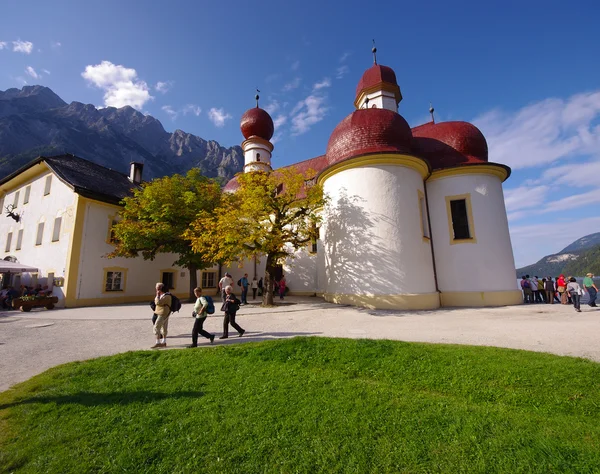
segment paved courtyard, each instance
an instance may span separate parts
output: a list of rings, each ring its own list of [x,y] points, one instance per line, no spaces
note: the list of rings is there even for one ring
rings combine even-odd
[[[600,308],[582,307],[582,313],[576,313],[571,306],[555,305],[533,305],[479,309],[471,308],[456,308],[431,311],[405,311],[369,310],[326,303],[322,299],[306,297],[288,297],[283,305],[266,309],[254,304],[242,307],[236,320],[248,332],[240,339],[234,330],[226,341],[215,339],[215,346],[300,336],[317,336],[379,339],[493,346],[528,350],[588,358],[600,362]],[[16,311],[0,312],[0,392],[58,364],[136,350],[148,350],[154,342],[150,318],[152,314],[148,304],[50,310],[41,309],[26,313]],[[168,349],[180,349],[191,342],[192,304],[183,304],[182,312],[172,315],[169,326]],[[222,314],[218,311],[206,321],[205,329],[220,336],[222,329]],[[199,346],[208,345],[208,341],[200,337]]]

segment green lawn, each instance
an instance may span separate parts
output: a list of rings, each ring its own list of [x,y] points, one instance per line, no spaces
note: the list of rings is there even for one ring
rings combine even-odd
[[[391,341],[299,338],[205,349],[135,352],[60,366],[35,377],[0,396],[0,472],[165,472],[261,473],[266,472],[375,472],[434,472],[575,473],[600,472],[600,365],[589,361],[521,351],[479,347],[416,344]]]

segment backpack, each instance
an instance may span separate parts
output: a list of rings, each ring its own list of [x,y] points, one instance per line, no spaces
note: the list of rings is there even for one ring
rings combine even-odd
[[[208,313],[206,314],[214,314],[215,310],[215,308],[213,300],[211,296],[205,296],[205,298],[208,304],[206,312]]]
[[[172,299],[172,303],[170,307],[172,313],[177,312],[181,309],[182,305],[181,302],[178,297],[177,298],[174,294],[168,293],[171,297]]]
[[[237,282],[237,285],[240,286],[241,286],[241,280],[240,278]]]

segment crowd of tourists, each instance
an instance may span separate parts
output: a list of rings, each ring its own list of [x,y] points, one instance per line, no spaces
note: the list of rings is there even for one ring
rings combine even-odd
[[[551,304],[558,303],[566,305],[572,304],[577,312],[581,312],[580,305],[582,296],[587,293],[589,299],[587,304],[591,307],[596,307],[596,300],[598,289],[593,280],[594,275],[588,272],[581,285],[577,282],[576,278],[571,276],[566,277],[562,274],[557,277],[553,278],[549,276],[540,279],[536,276],[532,277],[525,275],[521,277],[520,285],[523,292],[523,299],[526,304],[542,303]]]
[[[52,294],[52,290],[49,290],[48,285],[37,284],[36,286],[32,286],[20,285],[19,290],[10,285],[0,291],[0,306],[3,309],[12,309],[12,300],[25,296],[47,296]]]

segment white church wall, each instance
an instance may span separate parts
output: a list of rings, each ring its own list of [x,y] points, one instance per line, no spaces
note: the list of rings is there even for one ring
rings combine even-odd
[[[429,241],[423,238],[418,198],[423,191],[423,179],[418,172],[408,167],[393,165],[366,165],[362,167],[347,169],[331,176],[324,182],[324,192],[332,199],[326,211],[322,237],[325,256],[325,297],[336,302],[347,302],[366,306],[400,308],[430,308],[439,306],[439,299],[435,288],[431,250]]]
[[[19,223],[15,222],[12,218],[3,216],[0,220],[0,244],[4,250],[4,257],[15,257],[18,262],[39,268],[38,274],[24,273],[20,275],[12,275],[10,283],[17,287],[21,284],[28,285],[40,284],[49,286],[59,299],[57,306],[64,306],[64,295],[60,286],[53,287],[53,280],[48,281],[48,275],[58,278],[65,277],[66,263],[70,241],[74,226],[76,196],[72,189],[59,180],[52,172],[48,171],[20,183],[4,197],[4,205],[15,204],[15,193],[19,192],[18,205],[14,212],[22,217]],[[37,243],[39,223],[44,223],[40,244]],[[60,231],[54,232],[56,218],[60,218]],[[7,237],[10,231],[12,235],[10,247],[7,249]],[[23,232],[19,250],[17,248],[20,229]],[[24,202],[28,192],[28,203]]]
[[[442,305],[453,305],[517,304],[521,301],[520,291],[515,293],[515,267],[509,232],[501,180],[496,176],[488,174],[454,175],[427,181],[428,200],[439,290],[442,294]],[[451,216],[448,208],[447,197],[465,197],[470,201],[473,239],[462,241],[454,241]],[[466,292],[480,292],[478,296],[460,295]],[[484,292],[501,292],[494,295],[485,295]],[[452,297],[453,292],[458,294]]]
[[[317,290],[316,282],[317,278],[317,254],[309,252],[307,247],[304,247],[295,253],[295,258],[288,258],[283,266],[283,271],[289,291],[291,295],[307,296],[311,296],[315,294]]]

